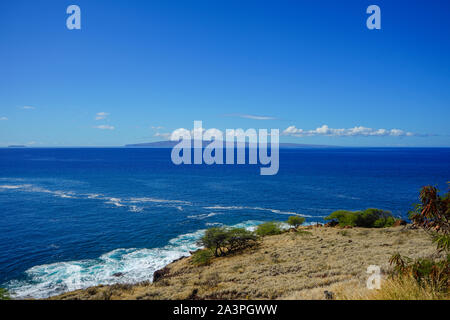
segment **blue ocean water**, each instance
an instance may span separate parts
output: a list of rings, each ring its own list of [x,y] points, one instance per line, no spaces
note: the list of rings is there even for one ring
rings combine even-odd
[[[323,217],[338,209],[354,210],[375,207],[391,210],[395,216],[405,217],[417,198],[421,186],[431,184],[446,190],[446,182],[450,180],[450,148],[352,148],[330,149],[280,149],[280,170],[276,176],[260,176],[259,165],[173,165],[170,159],[170,149],[98,148],[68,148],[48,149],[26,148],[21,149],[0,149],[0,287],[7,287],[17,297],[44,297],[66,291],[101,284],[149,280],[155,270],[196,248],[196,241],[206,228],[216,225],[252,227],[263,221],[286,220],[288,216],[296,214],[305,216],[308,222],[322,222]]]

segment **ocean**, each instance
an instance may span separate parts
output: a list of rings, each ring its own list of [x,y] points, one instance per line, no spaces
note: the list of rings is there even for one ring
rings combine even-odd
[[[34,297],[39,298],[99,284],[132,283],[151,279],[154,271],[197,248],[196,242],[206,228],[221,225],[251,228],[264,221],[284,221],[291,215],[302,215],[308,223],[323,222],[323,218],[338,209],[356,210],[374,207],[389,210],[396,216],[406,218],[414,203],[418,202],[418,194],[421,186],[431,184],[446,192],[450,178],[450,148],[330,148],[280,149],[280,170],[275,176],[260,176],[259,165],[175,165],[171,162],[169,149],[123,148],[1,148],[0,154],[0,287],[6,287],[18,298]]]

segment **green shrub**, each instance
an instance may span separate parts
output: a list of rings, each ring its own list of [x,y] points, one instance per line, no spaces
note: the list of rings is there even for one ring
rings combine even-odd
[[[305,218],[297,216],[290,216],[287,221],[288,224],[296,228],[301,225],[305,222]]]
[[[356,224],[357,216],[358,212],[355,212],[343,210],[338,210],[329,215],[329,216],[323,219],[327,220],[331,220],[335,221],[341,226],[355,226]]]
[[[407,257],[402,256],[398,253],[391,257],[389,262],[394,268],[391,277],[401,277],[407,275],[412,276],[420,286],[429,286],[437,291],[446,293],[449,291],[450,277],[450,255],[445,259],[435,261],[435,260],[424,258],[413,260]]]
[[[10,298],[10,296],[7,290],[3,288],[0,288],[0,300],[9,300]]]
[[[377,228],[390,227],[394,224],[396,220],[394,217],[390,216],[386,218],[380,218],[375,221],[373,227]]]
[[[282,231],[279,225],[279,223],[275,222],[266,222],[257,226],[256,233],[259,236],[264,236],[280,234]]]
[[[213,256],[213,253],[208,249],[204,250],[199,250],[193,253],[192,258],[192,263],[198,266],[202,266],[207,265],[209,264]]]
[[[330,220],[335,221],[341,226],[363,227],[368,228],[380,228],[392,226],[396,220],[392,215],[391,212],[379,209],[371,208],[361,211],[353,211],[339,210],[332,213],[332,214],[325,218],[325,220]]]

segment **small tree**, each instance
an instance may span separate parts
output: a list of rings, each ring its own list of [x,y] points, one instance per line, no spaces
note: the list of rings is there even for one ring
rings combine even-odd
[[[225,255],[225,254],[240,250],[255,244],[257,238],[255,234],[243,228],[235,228],[231,229],[223,227],[214,227],[206,230],[205,235],[200,239],[198,243],[203,246],[209,249],[213,252],[216,257]]]
[[[229,236],[227,228],[221,227],[214,227],[207,230],[206,231],[204,236],[199,240],[199,244],[209,249],[213,250],[215,256],[219,256],[224,254],[224,250],[223,250],[226,246],[227,241]]]
[[[231,252],[244,249],[245,248],[252,245],[257,241],[257,237],[254,233],[243,228],[236,228],[234,229],[230,229],[228,232],[227,248],[229,252]]]
[[[290,216],[287,221],[288,224],[296,228],[301,225],[305,222],[305,218],[304,217],[294,216]]]

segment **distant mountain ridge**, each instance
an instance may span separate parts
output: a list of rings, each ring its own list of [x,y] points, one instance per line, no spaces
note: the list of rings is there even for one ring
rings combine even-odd
[[[180,142],[176,141],[172,141],[166,140],[168,141],[163,141],[144,143],[132,144],[128,144],[124,147],[139,148],[172,148]],[[292,149],[301,148],[332,148],[338,146],[322,145],[305,144],[287,143],[279,143],[279,148],[288,148]],[[202,146],[205,147],[211,143],[210,141],[202,141]],[[194,140],[191,141],[191,146],[194,146]],[[246,147],[249,148],[249,143],[246,141]],[[271,143],[268,143],[269,148]]]

